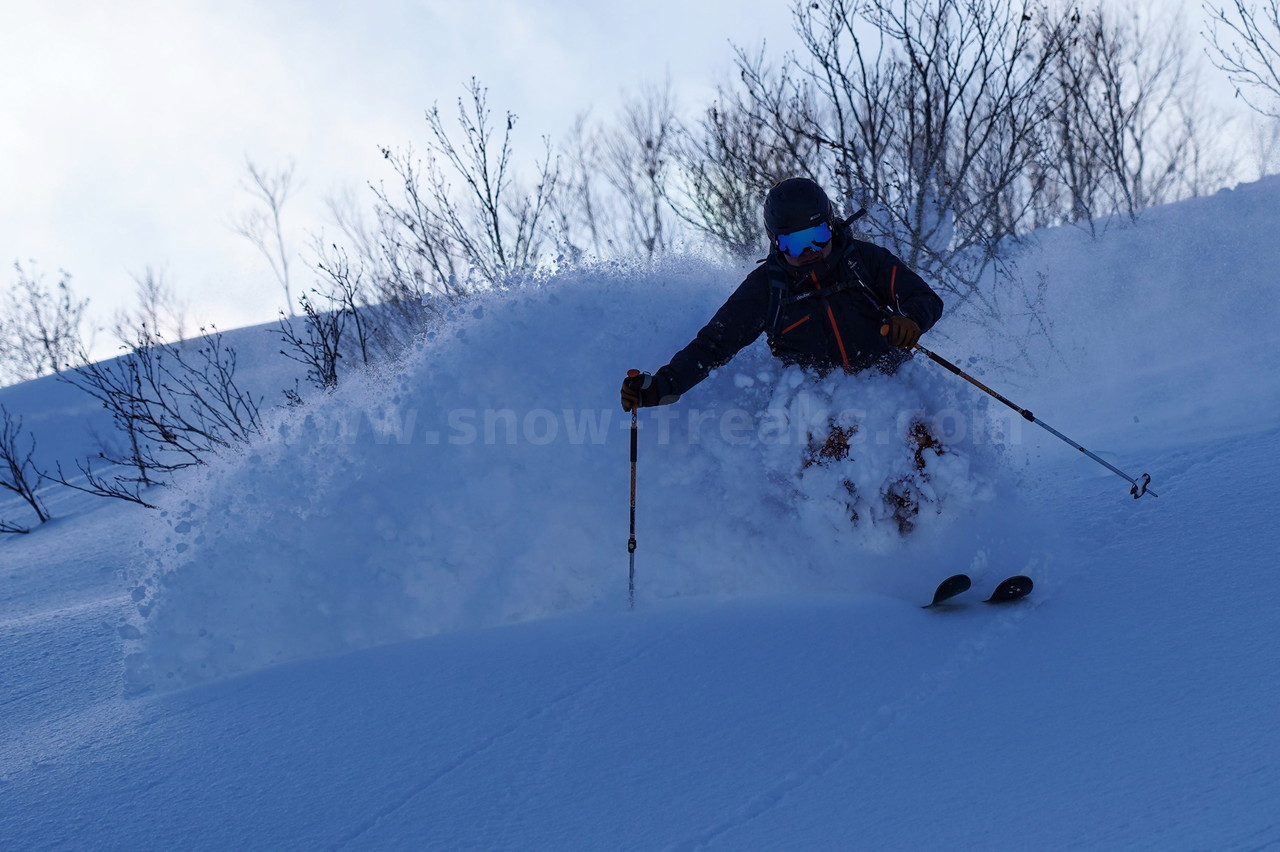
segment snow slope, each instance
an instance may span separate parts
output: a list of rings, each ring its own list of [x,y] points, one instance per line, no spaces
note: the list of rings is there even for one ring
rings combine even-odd
[[[1020,267],[1050,277],[1058,353],[952,318],[925,341],[1125,469],[1151,471],[1159,499],[1130,500],[1123,482],[926,362],[892,380],[860,377],[807,382],[751,349],[671,409],[643,414],[637,611],[625,610],[627,425],[613,400],[620,369],[659,366],[719,304],[739,273],[690,263],[651,270],[596,269],[468,306],[400,364],[300,410],[279,413],[261,444],[186,478],[159,514],[63,497],[58,519],[29,536],[0,540],[0,848],[810,849],[814,848],[1280,849],[1280,660],[1273,500],[1280,434],[1275,285],[1280,182],[1273,180],[1150,212],[1138,225],[1115,224],[1097,243],[1069,228],[1045,234]],[[850,528],[838,499],[846,472],[864,495],[910,472],[900,435],[921,415],[947,433],[949,452],[927,458],[931,507],[905,543],[883,517]],[[953,570],[971,570],[985,585],[1025,569],[1039,581],[1034,598],[1008,608],[918,609],[917,598]],[[801,465],[807,441],[840,412],[863,427],[844,472]],[[2,390],[0,402],[36,413],[56,407],[51,384]]]

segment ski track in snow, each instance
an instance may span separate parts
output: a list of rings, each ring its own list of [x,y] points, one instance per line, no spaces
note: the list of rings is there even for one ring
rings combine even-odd
[[[620,671],[652,651],[657,644],[653,642],[604,671],[584,680],[554,697],[551,701],[526,713],[458,754],[454,759],[389,803],[363,823],[341,837],[331,848],[335,850],[347,849],[357,845],[360,840],[415,799],[480,755],[488,751],[505,739],[514,735],[529,723],[551,713],[602,682],[617,676]]]
[[[838,737],[824,749],[745,802],[729,816],[692,835],[665,847],[670,852],[691,852],[706,848],[726,834],[746,828],[753,821],[779,805],[788,796],[800,793],[805,786],[817,783],[843,763],[856,759],[860,751],[867,743],[907,720],[912,712],[940,696],[996,643],[1018,626],[1046,597],[1039,596],[999,607],[1003,611],[993,617],[991,613],[965,613],[993,621],[978,636],[965,639],[950,660],[938,669],[921,675],[921,683],[913,689],[886,703],[850,737]],[[953,618],[962,614],[962,610],[948,610],[930,612],[930,617]],[[975,589],[965,594],[967,603],[977,599]],[[972,603],[964,609],[992,606],[982,603]]]

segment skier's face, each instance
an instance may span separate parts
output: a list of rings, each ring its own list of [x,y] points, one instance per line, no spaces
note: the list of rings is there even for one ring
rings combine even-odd
[[[789,254],[783,253],[783,256],[789,265],[796,267],[806,266],[827,259],[830,255],[832,251],[832,244],[829,242],[820,249],[809,248],[802,252],[799,257],[794,257]]]
[[[776,249],[785,256],[792,266],[804,266],[818,261],[828,256],[833,238],[830,222],[822,221],[815,225],[797,230],[779,233],[773,237]]]

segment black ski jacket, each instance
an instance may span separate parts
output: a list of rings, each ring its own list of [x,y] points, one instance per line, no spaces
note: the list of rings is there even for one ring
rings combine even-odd
[[[853,238],[847,226],[837,233],[832,254],[824,261],[804,267],[790,267],[775,249],[761,265],[751,272],[697,336],[654,375],[662,397],[679,396],[696,385],[765,332],[772,353],[786,364],[797,364],[824,372],[840,367],[853,374],[873,366],[891,373],[910,357],[909,351],[889,345],[880,328],[895,313],[912,319],[927,332],[943,314],[943,301],[921,278],[888,250]]]

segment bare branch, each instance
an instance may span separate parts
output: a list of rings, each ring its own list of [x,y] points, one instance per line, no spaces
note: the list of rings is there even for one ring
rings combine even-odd
[[[160,483],[147,479],[141,479],[120,474],[105,475],[93,469],[91,460],[76,463],[86,484],[80,484],[66,477],[59,463],[56,476],[45,474],[45,478],[69,488],[94,496],[122,500],[140,505],[146,508],[153,509],[158,508],[141,497],[143,489]],[[99,459],[106,460],[106,456],[100,455]]]
[[[188,304],[179,298],[171,284],[167,281],[164,273],[148,266],[142,274],[133,274],[135,285],[135,304],[131,311],[120,310],[116,312],[111,331],[121,343],[127,346],[142,337],[152,335],[159,339],[179,343],[186,338]]]
[[[17,495],[36,513],[40,523],[48,521],[50,516],[38,494],[40,476],[32,462],[36,444],[34,436],[28,433],[27,438],[28,443],[25,452],[19,447],[22,429],[22,417],[14,418],[5,406],[0,405],[0,488]],[[28,532],[20,527],[0,531],[17,532]]]
[[[626,213],[626,244],[640,246],[649,259],[668,249],[671,239],[666,185],[678,129],[671,83],[669,78],[662,87],[649,87],[625,102],[622,114],[622,126],[605,139],[605,177],[621,200],[620,208]]]
[[[292,310],[293,301],[290,277],[289,254],[286,248],[282,223],[282,208],[299,187],[295,183],[295,163],[291,161],[288,165],[276,170],[261,168],[246,156],[245,164],[249,179],[243,184],[245,189],[261,206],[244,212],[234,224],[233,229],[257,248],[267,261],[275,278],[284,291],[286,304]]]
[[[129,450],[123,458],[101,454],[102,461],[135,469],[138,475],[127,480],[145,487],[160,482],[164,474],[203,463],[215,452],[245,444],[260,431],[259,400],[239,387],[235,378],[237,362],[235,351],[225,345],[217,328],[201,329],[202,337],[191,342],[190,349],[176,347],[144,332],[121,358],[89,364],[61,375],[61,379],[100,400],[116,425],[129,439]]]
[[[1206,2],[1202,6],[1209,19],[1209,31],[1202,34],[1207,43],[1206,51],[1214,65],[1228,74],[1229,79],[1237,86],[1237,95],[1259,113],[1280,119],[1280,0],[1266,0],[1260,6],[1240,0],[1233,0],[1229,9]]]
[[[88,300],[77,300],[72,293],[69,274],[62,272],[56,285],[51,289],[45,286],[42,276],[24,269],[22,265],[14,263],[19,279],[8,293],[0,314],[0,382],[26,381],[49,373],[55,373],[79,363],[77,353],[86,348],[82,339],[82,327]]]

